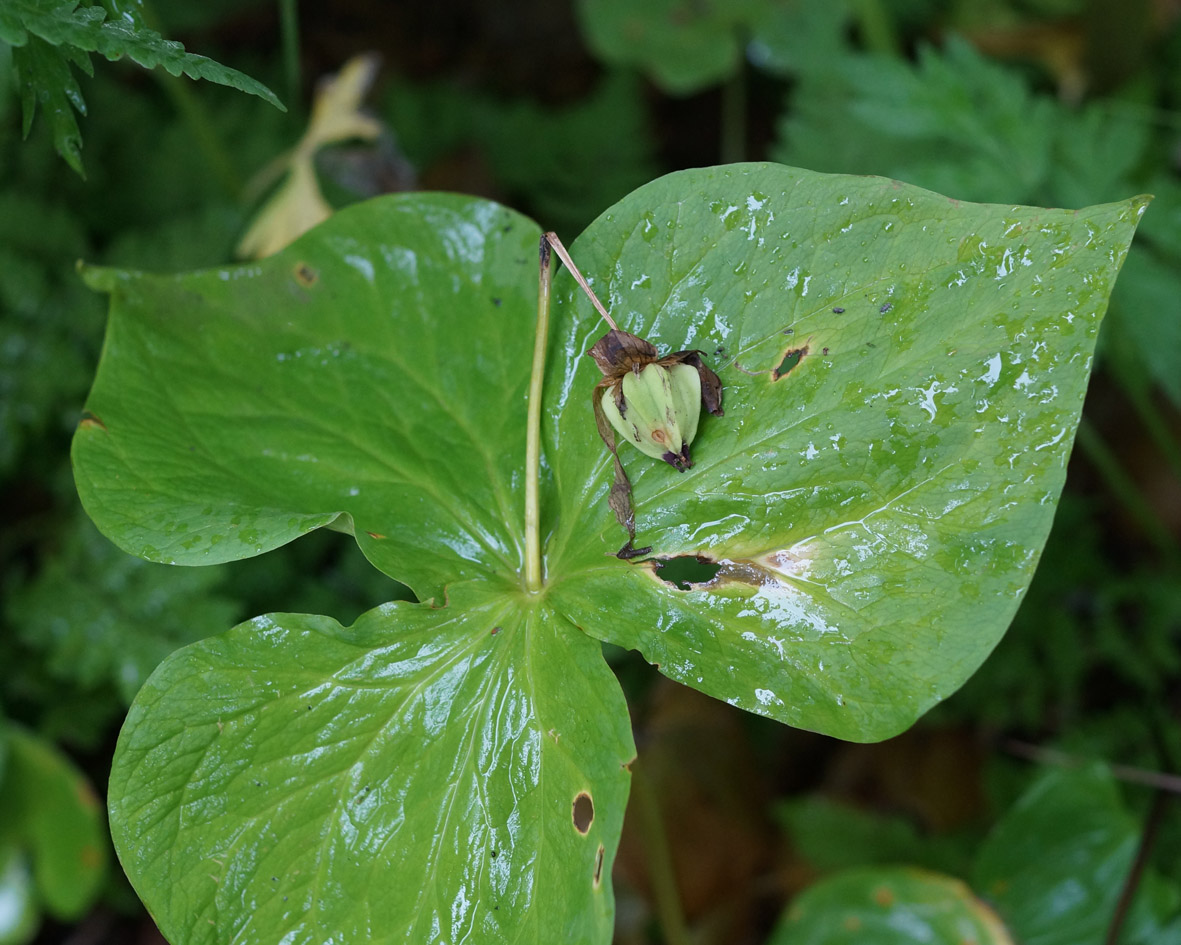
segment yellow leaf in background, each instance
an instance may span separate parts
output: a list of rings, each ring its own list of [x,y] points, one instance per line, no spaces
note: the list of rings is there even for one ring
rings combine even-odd
[[[360,112],[361,103],[376,75],[379,60],[374,54],[365,54],[349,60],[337,75],[323,80],[317,90],[308,126],[296,147],[286,156],[263,171],[264,175],[286,169],[288,177],[265,202],[236,248],[237,255],[246,258],[261,258],[279,251],[303,233],[329,217],[333,210],[323,196],[316,177],[314,161],[317,150],[326,145],[352,139],[375,140],[382,132],[381,122]]]
[[[360,112],[360,104],[376,76],[379,62],[376,54],[365,54],[349,60],[337,75],[326,79],[318,87],[308,127],[297,149],[312,151],[324,145],[350,139],[375,140],[381,132],[381,125],[377,120]]]
[[[323,197],[316,179],[313,163],[310,156],[296,155],[290,164],[288,177],[262,207],[236,248],[237,255],[244,258],[262,258],[278,252],[300,235],[326,219],[332,214],[333,209]]]

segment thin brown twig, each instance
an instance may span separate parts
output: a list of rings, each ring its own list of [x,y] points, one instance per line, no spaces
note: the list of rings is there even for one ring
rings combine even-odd
[[[1124,882],[1119,899],[1105,938],[1105,945],[1117,945],[1122,927],[1133,902],[1159,830],[1170,795],[1165,791],[1157,789],[1154,794],[1152,804],[1145,822],[1136,854]]]
[[[1093,759],[1070,754],[1065,752],[1012,739],[1008,739],[1001,743],[1001,747],[1011,754],[1032,761],[1066,767],[1076,767],[1090,763]],[[1108,765],[1111,772],[1118,780],[1149,787],[1172,794],[1181,794],[1181,775],[1172,774],[1122,765]]]
[[[545,239],[556,253],[612,330],[619,330],[611,316],[599,300],[571,258],[561,241],[553,231],[544,234]]]

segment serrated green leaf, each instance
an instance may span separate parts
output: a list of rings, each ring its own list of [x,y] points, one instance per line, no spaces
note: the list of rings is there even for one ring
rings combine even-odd
[[[1078,419],[1099,322],[1144,199],[1075,211],[963,204],[894,181],[821,175],[770,164],[671,174],[635,192],[596,221],[571,249],[623,330],[647,337],[664,350],[703,349],[725,385],[725,419],[706,418],[692,448],[696,466],[685,475],[632,451],[623,459],[633,482],[639,544],[662,556],[706,556],[723,567],[713,584],[684,591],[661,580],[651,564],[624,564],[607,557],[621,545],[621,532],[604,510],[612,471],[587,415],[598,371],[583,353],[602,331],[572,281],[559,276],[558,347],[546,386],[560,398],[549,410],[546,444],[555,473],[548,561],[560,607],[591,635],[641,652],[667,676],[751,711],[844,738],[868,740],[892,736],[962,684],[1001,638],[1027,586],[1048,532]],[[783,377],[774,373],[788,351],[808,351]],[[629,619],[603,619],[604,598]]]
[[[170,941],[190,943],[288,941],[400,942],[596,942],[610,939],[613,908],[609,875],[623,818],[633,749],[622,693],[594,643],[524,593],[508,595],[480,581],[450,588],[446,607],[397,603],[369,612],[347,630],[326,617],[271,614],[180,651],[161,665],[138,698],[122,735],[111,783],[113,837],[129,875]]]
[[[849,870],[813,885],[793,902],[769,941],[769,945],[894,945],[922,942],[937,945],[1013,945],[1013,940],[995,914],[963,883],[951,877],[904,867],[880,867]]]
[[[112,687],[128,705],[151,671],[172,651],[195,640],[223,631],[240,613],[236,602],[218,594],[215,588],[222,576],[216,569],[171,569],[125,554],[100,535],[90,522],[80,518],[58,555],[49,560],[32,583],[10,589],[3,610],[19,636],[31,649],[43,653],[46,669],[54,677],[84,688]]]
[[[8,726],[9,757],[4,780],[0,785],[0,806],[8,839],[26,851],[32,863],[32,873],[38,900],[53,916],[65,920],[76,919],[93,903],[106,876],[108,850],[101,806],[86,778],[52,745],[15,726]]]
[[[194,79],[203,79],[260,97],[281,110],[285,107],[267,87],[238,71],[215,62],[207,57],[188,53],[180,43],[163,39],[158,33],[145,27],[139,15],[108,19],[102,6],[79,6],[76,0],[48,3],[37,0],[6,0],[4,12],[0,20],[0,35],[27,32],[55,46],[69,47],[88,52],[97,52],[112,61],[127,57],[145,68],[163,67],[174,76],[184,74]],[[21,46],[23,40],[8,40]]]
[[[75,109],[85,115],[85,106],[76,81],[69,67],[71,60],[77,66],[84,58],[84,54],[78,53],[72,58],[38,37],[32,35],[25,44],[13,49],[13,62],[20,78],[23,118],[23,134],[27,138],[38,107],[49,122],[57,151],[76,173],[84,176],[81,154],[81,136],[74,114]]]
[[[257,265],[167,278],[91,269],[88,280],[114,293],[104,359],[120,373],[100,372],[74,445],[79,491],[88,512],[123,549],[151,560],[189,564],[214,563],[258,554],[346,515],[362,550],[378,568],[410,585],[420,599],[442,596],[444,584],[467,577],[511,576],[520,569],[524,504],[512,477],[524,464],[524,401],[536,305],[537,225],[497,205],[461,197],[407,195],[344,210],[278,256]],[[220,366],[216,374],[196,366],[206,359]]]

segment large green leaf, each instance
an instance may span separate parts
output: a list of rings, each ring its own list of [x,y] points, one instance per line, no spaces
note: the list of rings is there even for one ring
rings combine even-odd
[[[351,530],[375,566],[412,586],[424,603],[383,607],[345,631],[327,618],[287,616],[245,625],[166,659],[136,702],[116,755],[111,794],[113,834],[133,882],[176,941],[318,939],[336,927],[390,939],[456,940],[469,927],[481,941],[606,941],[611,898],[587,879],[614,855],[631,751],[622,699],[589,635],[639,648],[669,675],[755,711],[850,739],[884,738],[961,684],[1001,635],[1031,574],[1057,499],[1101,313],[1144,201],[1074,212],[963,205],[892,181],[829,177],[766,164],[673,174],[633,194],[595,222],[573,249],[624,327],[672,349],[701,347],[726,384],[725,418],[707,418],[693,447],[697,466],[683,475],[623,447],[634,484],[641,540],[660,558],[702,554],[721,565],[715,582],[684,591],[658,578],[655,563],[613,558],[624,537],[605,501],[611,470],[589,406],[596,371],[584,352],[604,329],[566,275],[559,274],[542,398],[541,533],[544,585],[531,593],[525,572],[526,413],[540,227],[488,201],[434,194],[384,198],[343,211],[280,254],[255,264],[172,277],[92,269],[87,279],[113,296],[105,353],[73,451],[85,508],[122,547],[150,559],[196,565],[255,555],[326,524]],[[314,869],[315,915],[272,892]],[[372,781],[388,785],[358,824],[348,791]],[[569,831],[580,791],[592,795],[595,815],[587,839]],[[509,731],[542,748],[530,763],[505,752]],[[496,829],[511,847],[512,870],[483,850]],[[438,933],[417,924],[422,910],[441,916]],[[808,349],[790,371],[784,353]],[[364,753],[381,733],[380,759]]]
[[[215,563],[261,553],[347,515],[363,551],[378,568],[410,585],[422,599],[441,594],[445,583],[467,577],[511,576],[520,568],[524,513],[519,478],[524,463],[526,391],[536,305],[537,225],[497,205],[460,198],[414,196],[375,202],[340,215],[290,251],[259,264],[170,278],[92,269],[87,278],[115,295],[103,359],[74,447],[76,478],[86,510],[123,549],[152,560],[183,564]]]
[[[770,164],[671,174],[635,192],[591,225],[572,250],[623,328],[670,350],[694,346],[706,352],[725,383],[725,419],[706,418],[693,449],[697,465],[684,475],[628,449],[623,456],[634,486],[640,545],[652,545],[657,556],[704,555],[722,566],[713,582],[686,591],[660,579],[652,563],[623,566],[608,555],[620,546],[621,532],[604,510],[611,471],[587,414],[597,370],[582,353],[600,332],[586,300],[567,281],[549,382],[547,445],[555,475],[548,563],[561,609],[590,634],[641,651],[668,676],[749,710],[845,738],[873,740],[895,734],[963,683],[999,641],[1029,584],[1060,494],[1100,319],[1144,200],[1073,211],[963,204],[885,179],[824,176]],[[787,373],[777,371],[792,350],[807,351]],[[603,619],[605,598],[628,619]]]
[[[399,603],[372,610],[347,630],[329,618],[284,614],[262,617],[179,652],[151,678],[129,715],[112,778],[112,832],[123,863],[165,935],[175,942],[550,942],[610,940],[613,911],[610,870],[622,822],[634,750],[621,691],[594,642],[547,612],[537,599],[475,582],[451,588],[446,608]]]

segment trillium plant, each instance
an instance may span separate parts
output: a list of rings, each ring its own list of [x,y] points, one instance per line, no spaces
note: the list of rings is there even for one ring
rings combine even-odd
[[[602,653],[603,641],[638,651],[668,677],[751,712],[840,738],[869,742],[897,734],[965,682],[1003,635],[1030,581],[1057,506],[1103,313],[1146,198],[1076,210],[966,204],[890,180],[826,175],[767,163],[683,171],[649,183],[604,212],[562,255],[568,266],[536,268],[543,227],[499,204],[452,194],[397,194],[349,207],[264,261],[173,276],[88,267],[87,283],[112,297],[105,349],[72,450],[79,495],[100,529],[131,554],[190,567],[260,555],[319,527],[348,532],[374,567],[407,585],[418,599],[381,604],[347,627],[328,616],[269,613],[173,653],[137,695],[120,736],[109,787],[111,832],[126,873],[171,943],[609,943],[613,930],[611,875],[636,755],[624,696]],[[710,563],[713,577],[698,584],[662,579],[662,566],[681,557]]]

